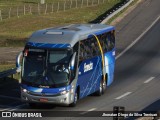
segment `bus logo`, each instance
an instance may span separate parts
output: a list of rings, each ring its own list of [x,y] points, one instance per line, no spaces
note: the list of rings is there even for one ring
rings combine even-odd
[[[84,66],[84,72],[87,72],[93,69],[93,63],[91,62],[88,64],[85,63]]]

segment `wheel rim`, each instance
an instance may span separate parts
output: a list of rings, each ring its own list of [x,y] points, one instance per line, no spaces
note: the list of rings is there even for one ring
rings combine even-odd
[[[106,88],[106,82],[104,82],[103,85],[103,92]]]
[[[78,102],[77,101],[77,93],[75,93],[74,99],[74,103]]]
[[[101,81],[100,86],[99,90],[100,88],[100,93],[102,93],[102,88],[103,90],[102,86],[103,88],[102,82]]]

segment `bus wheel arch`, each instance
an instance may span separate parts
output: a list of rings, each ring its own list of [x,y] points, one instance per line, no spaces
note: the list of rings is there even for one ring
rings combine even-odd
[[[78,95],[78,100],[80,97],[80,86],[78,85],[76,89],[76,91]]]
[[[74,101],[70,104],[68,105],[71,107],[75,107],[79,98],[80,88],[78,85],[77,87],[74,94]]]
[[[106,84],[103,79],[104,77],[102,75],[100,82],[98,91],[95,92],[95,95],[100,96],[104,94],[106,88]],[[105,87],[104,88],[104,86],[105,86]]]
[[[107,88],[108,82],[108,73],[105,74],[105,76],[106,86]]]

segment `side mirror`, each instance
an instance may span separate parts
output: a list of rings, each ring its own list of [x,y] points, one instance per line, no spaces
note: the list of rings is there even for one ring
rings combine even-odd
[[[75,52],[72,57],[70,63],[69,68],[71,69],[69,70],[74,70],[75,68],[75,64],[76,52]]]
[[[21,57],[23,54],[23,52],[21,52],[17,55],[16,60],[16,67],[19,73],[21,70],[21,64],[20,63]]]

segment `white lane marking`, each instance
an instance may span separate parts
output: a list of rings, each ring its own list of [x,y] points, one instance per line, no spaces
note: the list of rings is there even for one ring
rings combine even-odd
[[[118,55],[116,56],[116,60],[120,57],[134,45],[148,32],[157,22],[160,18],[160,16],[154,21],[153,22],[141,35],[135,40],[125,49]]]
[[[14,107],[2,109],[0,109],[0,111],[13,111],[23,107],[24,106],[28,105],[26,104],[22,104]]]
[[[82,115],[95,110],[98,108],[93,108],[91,109],[90,109],[84,112],[83,112],[79,114],[83,114]]]
[[[117,100],[127,96],[128,95],[132,93],[133,92],[127,92],[122,95],[114,99],[118,99]]]
[[[21,104],[23,105],[19,105],[14,108],[15,109],[11,109],[8,111],[14,111],[23,107],[27,105],[28,104]]]
[[[145,84],[148,83],[154,79],[156,77],[151,77],[145,81],[144,82]]]
[[[152,2],[150,1],[146,1],[145,4],[147,6]]]
[[[12,97],[8,96],[0,95],[0,98],[5,98],[9,99],[18,100],[20,101],[21,99],[20,98]]]

